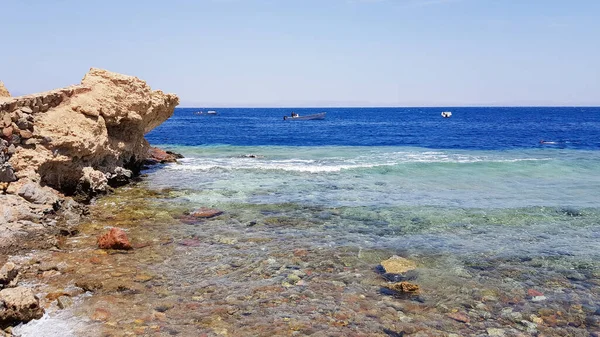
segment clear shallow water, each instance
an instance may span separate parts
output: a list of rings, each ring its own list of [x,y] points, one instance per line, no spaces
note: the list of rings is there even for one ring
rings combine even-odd
[[[144,182],[97,201],[89,224],[82,228],[83,236],[71,239],[60,259],[79,265],[75,278],[92,275],[111,285],[70,310],[73,327],[85,321],[107,334],[269,336],[308,335],[321,336],[463,336],[504,335],[587,336],[600,329],[600,250],[600,173],[600,108],[416,108],[412,109],[293,109],[300,114],[328,111],[324,121],[284,122],[281,117],[292,109],[217,109],[219,116],[194,116],[195,109],[177,109],[175,116],[147,136],[151,143],[184,154],[183,161],[147,170]],[[376,271],[379,262],[395,254],[414,260],[419,268],[405,277],[423,289],[418,296],[393,297],[381,289],[389,282]],[[111,254],[89,263],[98,253],[93,249],[95,236],[109,225],[125,228],[134,241],[156,243],[131,254]],[[225,214],[209,220],[191,220],[184,214],[198,207],[215,207]],[[93,319],[98,309],[111,312],[108,319]],[[454,117],[444,120],[438,113],[451,109]],[[143,279],[131,285],[126,280]]]

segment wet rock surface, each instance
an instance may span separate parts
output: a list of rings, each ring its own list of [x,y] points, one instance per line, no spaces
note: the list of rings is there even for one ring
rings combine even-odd
[[[128,250],[134,249],[133,248],[128,238],[126,233],[122,229],[116,228],[111,228],[108,233],[106,233],[98,238],[98,247],[102,249]]]

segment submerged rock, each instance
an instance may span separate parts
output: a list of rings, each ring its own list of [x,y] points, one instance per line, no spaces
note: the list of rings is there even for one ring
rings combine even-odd
[[[43,308],[40,307],[38,298],[34,294],[32,290],[24,287],[18,287],[14,288],[10,288],[0,291],[0,303],[2,304],[0,307],[0,322],[4,323],[25,322],[35,319],[41,318],[44,312]]]
[[[396,274],[401,274],[406,272],[412,270],[416,269],[416,265],[413,261],[394,255],[388,259],[380,262],[381,266],[385,269],[385,273]]]
[[[198,218],[210,218],[223,214],[223,211],[216,209],[202,207],[200,208],[195,210],[190,213],[191,216]]]
[[[420,292],[420,288],[419,285],[410,283],[408,282],[397,282],[399,283],[394,283],[386,285],[386,289],[387,288],[394,291],[398,293],[416,293]]]
[[[129,250],[133,248],[125,232],[121,229],[112,227],[109,232],[103,235],[98,238],[98,247],[102,249],[110,249],[125,250]]]

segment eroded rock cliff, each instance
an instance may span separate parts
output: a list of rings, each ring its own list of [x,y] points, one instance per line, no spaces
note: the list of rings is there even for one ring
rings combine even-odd
[[[108,180],[113,176],[121,174],[123,168],[136,172],[140,167],[147,154],[149,145],[143,136],[171,116],[178,101],[177,96],[153,90],[143,81],[135,77],[127,76],[93,68],[83,79],[80,85],[39,94],[19,97],[0,103],[0,120],[4,121],[2,130],[4,138],[8,142],[5,153],[12,153],[8,160],[14,175],[13,184],[16,190],[21,181],[37,181],[67,194],[72,194],[82,189],[104,188],[102,175]],[[10,179],[10,168],[5,168],[5,181]],[[14,149],[8,150],[13,145]]]

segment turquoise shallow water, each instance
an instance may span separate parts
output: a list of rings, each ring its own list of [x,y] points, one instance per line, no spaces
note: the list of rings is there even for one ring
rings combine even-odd
[[[150,174],[149,181],[153,186],[183,188],[202,191],[203,197],[215,202],[296,202],[328,207],[347,206],[422,206],[496,208],[551,206],[596,207],[598,203],[600,153],[593,151],[532,149],[526,150],[496,151],[440,150],[400,147],[262,147],[207,146],[203,147],[167,147],[186,155],[180,164],[167,166]]]
[[[304,217],[326,220],[329,232],[341,232],[344,241],[371,239],[388,248],[436,251],[455,254],[470,255],[486,252],[522,255],[532,254],[598,257],[597,242],[600,229],[599,220],[600,154],[592,151],[544,149],[497,151],[440,150],[398,147],[254,147],[211,146],[207,147],[173,147],[187,157],[179,162],[148,172],[148,185],[152,188],[174,188],[185,192],[178,202],[222,208],[236,208],[246,204],[265,205],[293,205],[298,208],[322,210],[339,209],[341,214],[335,221],[328,217],[327,211]]]

